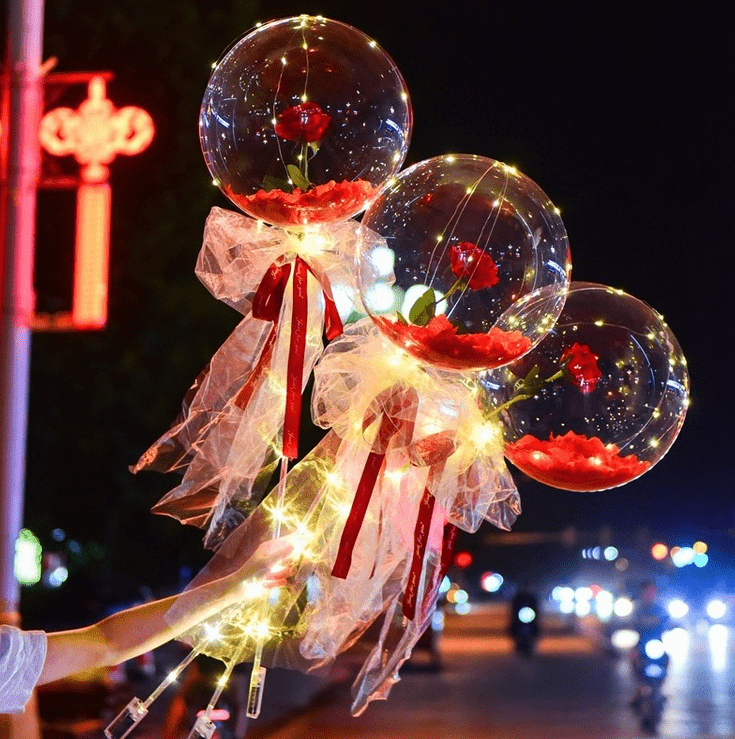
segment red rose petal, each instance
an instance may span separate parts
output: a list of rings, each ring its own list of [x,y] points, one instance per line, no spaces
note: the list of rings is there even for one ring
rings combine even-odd
[[[614,444],[605,444],[597,437],[587,437],[570,431],[557,437],[551,434],[548,440],[541,440],[531,435],[526,435],[505,447],[505,454],[514,465],[534,479],[545,484],[562,489],[583,492],[606,489],[620,485],[641,475],[651,466],[649,462],[640,461],[635,455],[619,456],[620,448]]]
[[[491,368],[504,365],[528,351],[531,346],[530,340],[518,331],[507,332],[494,327],[487,333],[457,334],[457,330],[443,313],[432,318],[426,326],[420,326],[393,321],[383,317],[376,319],[387,335],[404,348],[407,352],[424,362],[443,367],[455,369]]]
[[[378,188],[364,180],[339,182],[331,181],[322,185],[318,185],[305,192],[297,188],[291,194],[278,189],[268,191],[260,190],[249,196],[235,193],[229,188],[225,187],[225,194],[244,211],[254,217],[276,225],[302,225],[337,222],[351,217],[361,210],[374,195]]]

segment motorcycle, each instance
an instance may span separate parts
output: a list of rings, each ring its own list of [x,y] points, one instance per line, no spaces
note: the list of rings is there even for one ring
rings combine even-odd
[[[514,641],[516,651],[526,657],[530,657],[534,652],[539,633],[538,614],[536,610],[529,606],[523,606],[513,611],[510,631]]]
[[[641,730],[655,735],[662,716],[664,706],[666,700],[662,693],[662,687],[668,671],[669,658],[660,639],[656,637],[642,639],[634,649],[632,657],[632,664],[638,687],[637,694],[632,704],[639,717]]]

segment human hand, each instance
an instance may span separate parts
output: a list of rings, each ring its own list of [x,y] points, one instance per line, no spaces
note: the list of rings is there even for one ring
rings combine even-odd
[[[264,589],[270,589],[286,585],[287,581],[295,572],[295,563],[291,557],[294,549],[293,544],[288,536],[262,542],[248,560],[244,563],[239,572],[242,580],[246,579],[260,583]]]

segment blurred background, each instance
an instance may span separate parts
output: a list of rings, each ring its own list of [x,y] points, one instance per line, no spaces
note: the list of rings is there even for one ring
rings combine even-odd
[[[152,472],[133,476],[128,468],[174,420],[186,389],[238,321],[238,314],[212,298],[193,274],[205,219],[212,205],[234,208],[211,183],[199,150],[197,113],[213,61],[256,22],[307,12],[347,22],[374,37],[395,60],[412,95],[415,123],[407,164],[449,152],[477,154],[510,163],[539,184],[560,209],[571,243],[574,278],[623,289],[663,313],[689,361],[693,402],[679,439],[664,460],[642,478],[622,488],[594,494],[567,493],[542,486],[514,471],[524,510],[511,534],[485,528],[460,540],[448,607],[453,614],[480,604],[508,601],[523,581],[531,584],[550,613],[595,623],[595,631],[609,638],[641,581],[653,577],[681,619],[726,621],[734,615],[735,472],[732,454],[732,330],[733,67],[723,19],[689,10],[645,14],[618,6],[581,10],[553,3],[539,10],[498,3],[454,2],[429,11],[427,4],[404,0],[382,5],[329,1],[121,0],[111,3],[53,0],[45,10],[45,55],[59,58],[55,71],[113,71],[107,93],[117,106],[136,105],[150,112],[157,130],[152,144],[137,157],[118,157],[111,167],[113,213],[108,325],[102,332],[38,333],[33,336],[25,524],[44,550],[41,581],[23,587],[22,610],[26,627],[56,628],[83,623],[145,597],[165,595],[184,585],[207,559],[199,531],[148,511],[174,482]],[[39,311],[68,310],[71,300],[74,195],[51,191],[39,194],[36,287]],[[62,102],[75,108],[87,93],[82,85]],[[301,450],[309,449],[320,434],[306,425]]]
[[[733,408],[730,375],[732,249],[729,204],[732,197],[732,70],[715,20],[673,14],[647,19],[610,11],[604,23],[560,7],[525,14],[497,4],[459,3],[433,14],[414,2],[396,2],[389,8],[325,2],[162,2],[152,6],[129,0],[97,7],[78,0],[59,0],[46,6],[45,54],[60,59],[55,71],[114,71],[107,93],[118,107],[136,104],[151,113],[157,129],[152,145],[135,157],[118,156],[111,168],[113,195],[109,323],[102,332],[36,333],[33,344],[25,526],[39,538],[46,553],[63,558],[69,575],[62,587],[24,589],[24,614],[32,623],[50,597],[68,600],[58,614],[92,606],[77,594],[98,598],[100,607],[147,587],[155,591],[175,587],[205,560],[198,531],[148,512],[173,481],[155,473],[130,474],[128,467],[174,420],[186,389],[236,323],[239,315],[211,297],[192,273],[206,216],[213,205],[232,207],[211,183],[199,150],[196,118],[213,60],[256,22],[310,11],[347,22],[377,39],[395,60],[412,95],[415,123],[407,164],[448,152],[474,153],[511,163],[538,183],[561,210],[572,248],[573,278],[619,287],[655,307],[667,320],[688,357],[693,391],[688,419],[671,453],[651,472],[623,488],[596,494],[565,493],[536,484],[515,473],[524,508],[515,532],[557,532],[538,546],[484,530],[464,543],[475,559],[470,567],[552,579],[606,562],[581,558],[583,548],[617,546],[633,567],[657,565],[647,553],[658,539],[672,547],[708,542],[708,566],[662,569],[661,576],[730,587],[729,555],[735,523],[730,427]],[[40,192],[36,284],[39,311],[62,311],[70,306],[74,215],[73,192]],[[75,108],[87,93],[83,84],[69,91],[65,104]],[[622,587],[640,574],[608,565]],[[316,437],[308,428],[302,447],[308,450]]]

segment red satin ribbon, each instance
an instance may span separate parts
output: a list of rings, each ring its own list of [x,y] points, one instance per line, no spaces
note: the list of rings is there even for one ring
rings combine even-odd
[[[294,261],[293,286],[293,302],[291,322],[291,335],[287,365],[287,389],[283,436],[283,454],[290,459],[298,458],[298,441],[301,415],[303,370],[308,322],[308,272],[312,273],[322,287],[325,303],[324,321],[326,338],[331,341],[342,333],[343,327],[335,302],[331,297],[328,279],[325,273],[317,268],[313,269],[298,255]],[[246,407],[271,363],[277,337],[279,320],[285,291],[291,272],[291,264],[279,265],[274,263],[269,268],[259,284],[254,297],[252,311],[253,317],[274,322],[258,360],[249,378],[234,400],[235,405],[242,409]]]
[[[350,568],[352,553],[391,439],[398,434],[402,435],[404,445],[408,445],[413,433],[418,403],[418,394],[414,388],[406,387],[399,383],[381,392],[374,400],[363,417],[363,430],[367,428],[379,417],[380,425],[364,467],[355,497],[342,534],[332,573],[335,577],[346,578]]]
[[[446,524],[444,529],[442,551],[438,575],[431,590],[427,590],[421,607],[421,618],[424,619],[429,610],[434,608],[439,592],[440,586],[446,575],[452,562],[457,537],[459,529],[455,524]]]
[[[279,266],[274,263],[269,268],[263,277],[257,289],[253,301],[252,312],[253,317],[267,321],[272,321],[273,325],[269,333],[257,362],[249,378],[234,400],[234,404],[242,410],[246,407],[260,383],[267,369],[270,365],[275,344],[278,333],[278,324],[285,290],[291,271],[291,264]]]
[[[296,459],[298,455],[298,440],[300,424],[304,358],[305,354],[308,312],[307,265],[301,258],[296,257],[293,281],[293,302],[290,343],[287,367],[286,398],[285,417],[283,431],[283,454],[290,459]]]
[[[438,588],[446,575],[452,562],[456,541],[459,529],[455,524],[447,524],[444,530],[444,535],[442,552],[439,575],[434,587]]]
[[[435,500],[428,487],[424,491],[419,508],[414,534],[414,543],[412,563],[402,604],[403,615],[412,621],[415,614],[418,591],[434,508]]]
[[[432,588],[426,592],[421,608],[422,620],[430,609],[434,608],[441,584],[445,577],[452,562],[457,537],[459,529],[455,524],[446,524],[444,530],[443,539],[442,552],[438,574]]]
[[[368,507],[378,475],[383,464],[389,440],[396,433],[397,428],[389,415],[383,414],[378,432],[376,436],[364,467],[353,502],[352,506],[343,530],[336,558],[331,572],[332,576],[344,579],[348,574],[351,565],[353,549]]]

